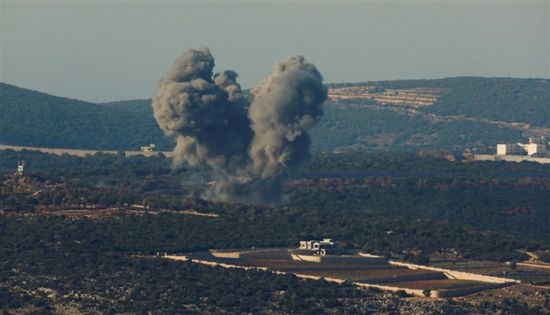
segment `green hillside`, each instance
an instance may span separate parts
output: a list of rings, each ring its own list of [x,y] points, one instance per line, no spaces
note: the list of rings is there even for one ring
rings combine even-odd
[[[337,87],[350,86],[360,86],[365,85],[374,86],[380,89],[405,89],[426,87],[448,89],[448,92],[441,97],[434,106],[427,107],[422,111],[443,115],[463,115],[469,117],[478,117],[501,121],[529,123],[534,126],[550,127],[550,79],[485,78],[479,77],[455,77],[451,78],[428,80],[410,80],[376,81],[357,83],[346,83],[332,85]]]
[[[98,104],[60,97],[21,88],[6,84],[0,82],[0,143],[15,145],[91,149],[135,149],[144,144],[155,143],[161,147],[168,148],[172,146],[169,139],[165,138],[153,119],[149,101],[143,100]]]
[[[338,108],[329,105],[325,107],[325,115],[317,127],[312,130],[313,148],[318,151],[327,151],[336,148],[349,148],[363,150],[384,150],[415,151],[426,149],[461,151],[465,148],[470,148],[482,151],[493,150],[499,142],[515,142],[523,140],[522,131],[498,127],[477,122],[465,121],[433,122],[423,118],[404,115],[388,110],[376,110],[364,108]]]
[[[326,103],[324,116],[312,133],[313,151],[329,151],[336,148],[351,149],[416,151],[424,149],[434,149],[460,151],[466,148],[488,152],[493,151],[496,143],[522,141],[529,135],[538,132],[505,125],[509,123],[526,123],[533,127],[550,128],[550,79],[527,79],[459,77],[434,80],[408,80],[334,84],[329,87],[362,86],[374,86],[378,92],[389,89],[437,88],[447,90],[437,100],[434,105],[415,108],[415,115],[397,110],[398,106],[382,106],[371,100],[348,101],[341,104]],[[91,149],[134,149],[144,144],[155,143],[159,149],[170,149],[173,145],[172,140],[164,136],[154,120],[149,100],[132,100],[99,104],[59,97],[0,83],[0,144]],[[489,123],[483,120],[497,121],[505,124]]]

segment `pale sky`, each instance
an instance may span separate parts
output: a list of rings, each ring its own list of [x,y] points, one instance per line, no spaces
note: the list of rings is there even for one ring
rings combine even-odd
[[[208,46],[216,58],[216,72],[231,68],[239,73],[239,82],[246,88],[253,87],[257,81],[271,72],[275,62],[294,54],[301,54],[316,65],[328,83],[399,79],[437,78],[457,76],[526,77],[550,78],[550,0],[534,1],[337,1],[309,2],[243,1],[101,1],[97,0],[47,1],[0,0],[0,81],[57,95],[98,102],[153,97],[159,78],[186,49]]]

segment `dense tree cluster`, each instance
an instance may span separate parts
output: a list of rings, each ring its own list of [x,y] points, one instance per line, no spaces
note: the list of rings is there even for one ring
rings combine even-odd
[[[339,286],[324,282],[307,282],[301,281],[292,276],[277,276],[270,273],[206,267],[190,263],[180,263],[152,257],[135,257],[114,253],[74,251],[62,247],[56,250],[36,248],[22,252],[17,256],[4,256],[0,271],[0,283],[12,285],[12,289],[6,288],[0,289],[0,304],[7,309],[16,309],[25,305],[33,305],[39,308],[41,314],[53,312],[55,310],[51,305],[77,301],[86,313],[94,312],[111,314],[125,312],[145,313],[152,311],[163,313],[255,313],[271,309],[284,313],[303,313],[318,314],[334,309],[343,309],[342,299],[361,299],[377,295],[377,292],[355,290],[349,286]],[[41,286],[57,292],[55,298],[31,294],[27,292],[36,292]],[[78,298],[93,294],[93,299]],[[393,308],[398,308],[398,301]]]
[[[397,296],[370,291],[357,291],[346,285],[340,286],[323,282],[304,282],[289,276],[278,276],[267,273],[217,269],[167,261],[154,257],[158,252],[181,253],[217,248],[237,248],[295,246],[300,239],[328,237],[346,241],[347,246],[419,263],[429,263],[428,253],[451,249],[466,258],[505,260],[527,258],[515,250],[544,248],[548,243],[549,167],[528,163],[517,164],[452,162],[433,158],[421,158],[412,154],[384,155],[370,154],[316,155],[306,168],[307,176],[297,178],[286,186],[291,201],[284,206],[269,207],[208,203],[194,196],[189,185],[201,177],[201,169],[185,167],[177,171],[171,170],[170,161],[162,156],[148,158],[101,155],[83,158],[27,152],[0,151],[0,169],[3,173],[0,188],[0,208],[7,211],[0,218],[0,305],[7,311],[32,306],[37,313],[59,312],[60,305],[77,304],[84,313],[156,312],[165,313],[357,313],[374,312],[443,313],[480,312],[480,307],[446,302],[415,308]],[[115,218],[74,220],[60,216],[20,216],[22,210],[29,214],[43,206],[82,203],[88,205],[120,206],[124,203],[142,203],[152,208],[189,209],[220,214],[214,218],[169,213],[137,215],[123,212]],[[505,313],[519,313],[532,311],[511,300],[507,305],[483,305],[483,310]],[[11,174],[20,159],[26,160],[27,174],[21,178]],[[347,172],[345,176],[325,176],[327,172]]]
[[[316,127],[311,130],[312,142],[312,151],[331,151],[336,148],[348,148],[366,150],[381,149],[395,151],[415,151],[425,149],[432,149],[461,151],[466,148],[470,148],[486,152],[494,152],[497,143],[517,142],[524,140],[521,130],[508,129],[473,121],[431,121],[423,117],[406,115],[387,109],[379,109],[347,107],[338,107],[328,104],[324,108],[325,114]],[[362,101],[355,101],[355,104],[362,104]]]
[[[314,157],[305,171],[309,179],[297,179],[286,186],[290,199],[286,206],[266,207],[208,203],[193,196],[192,186],[202,170],[186,168],[172,172],[168,159],[161,157],[137,157],[125,158],[108,155],[81,158],[25,152],[21,153],[4,151],[0,169],[22,158],[29,161],[30,174],[22,178],[6,175],[0,186],[0,208],[8,211],[33,210],[43,206],[82,205],[119,206],[126,204],[143,204],[155,209],[190,209],[221,214],[219,219],[155,216],[137,217],[129,216],[113,221],[73,222],[92,237],[97,231],[104,231],[95,239],[103,239],[102,243],[133,251],[154,252],[158,250],[181,251],[216,247],[289,246],[303,238],[329,236],[348,241],[354,246],[388,255],[401,255],[405,249],[416,249],[426,254],[444,248],[454,248],[466,257],[499,260],[524,257],[515,249],[539,247],[550,240],[548,228],[550,217],[548,167],[536,164],[476,163],[449,162],[441,159],[421,158],[408,154],[389,156],[370,154],[346,155],[321,155]],[[345,171],[345,176],[325,177],[326,173]],[[133,240],[119,245],[119,240]],[[492,169],[484,174],[483,167]],[[424,259],[410,256],[410,260]],[[134,234],[143,237],[134,239]]]

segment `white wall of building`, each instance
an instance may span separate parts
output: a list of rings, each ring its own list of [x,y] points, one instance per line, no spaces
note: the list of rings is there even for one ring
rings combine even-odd
[[[530,143],[526,144],[522,143],[508,144],[497,144],[497,155],[519,155],[540,156],[545,156],[548,152],[545,144],[542,144],[535,142],[530,138]]]

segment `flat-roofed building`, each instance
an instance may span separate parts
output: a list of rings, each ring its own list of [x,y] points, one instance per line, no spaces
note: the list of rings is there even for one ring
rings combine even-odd
[[[544,137],[529,137],[529,143],[497,144],[497,155],[525,155],[538,157],[542,157],[548,154],[546,141]]]
[[[338,252],[339,250],[332,238],[325,238],[321,240],[300,241],[299,246],[299,250],[310,250],[313,254],[317,255],[324,256],[328,254],[332,254]]]
[[[497,144],[497,155],[527,155],[527,151],[519,144]]]
[[[150,144],[147,146],[141,146],[141,149],[140,147],[141,152],[152,152],[154,151],[156,146],[154,145],[156,144]]]
[[[532,156],[542,156],[546,154],[546,146],[542,144],[534,143],[530,143],[528,144],[520,144],[521,147],[525,150],[527,155]]]

